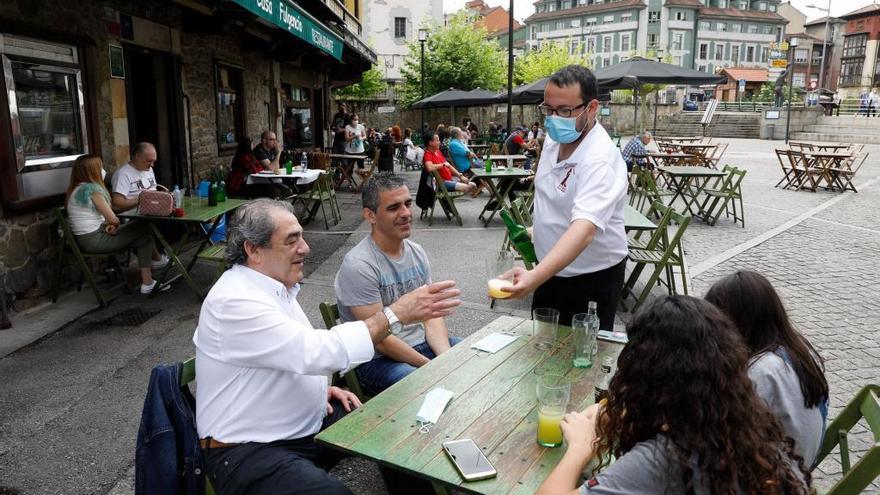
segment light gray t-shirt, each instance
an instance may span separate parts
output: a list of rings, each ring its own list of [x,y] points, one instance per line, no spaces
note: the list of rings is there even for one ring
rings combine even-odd
[[[804,404],[805,400],[796,371],[779,355],[772,352],[766,352],[755,357],[749,367],[748,374],[754,385],[757,394],[765,401],[782,425],[786,434],[795,440],[795,450],[804,460],[804,465],[809,468],[815,460],[823,434],[823,420],[819,407],[806,408]]]
[[[341,319],[345,322],[357,320],[351,312],[351,308],[381,302],[383,307],[390,305],[403,295],[431,282],[430,269],[427,255],[421,246],[408,240],[404,240],[403,255],[398,259],[392,259],[381,251],[369,235],[347,253],[336,276],[334,285]],[[405,326],[397,336],[412,347],[425,342],[425,331],[421,322]]]

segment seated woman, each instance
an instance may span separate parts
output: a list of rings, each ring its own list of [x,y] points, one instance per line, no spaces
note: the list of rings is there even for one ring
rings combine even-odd
[[[810,489],[810,477],[776,419],[756,393],[746,372],[748,351],[733,329],[730,320],[708,302],[693,297],[676,295],[656,298],[635,314],[627,327],[629,341],[619,355],[617,371],[610,383],[606,400],[585,410],[566,414],[561,424],[568,447],[560,462],[538,490],[537,494],[716,494],[739,493],[808,494]],[[580,476],[594,457],[600,459],[596,475],[578,488]]]
[[[468,193],[472,193],[476,190],[476,186],[472,183],[453,166],[448,162],[443,154],[440,150],[440,139],[438,134],[434,133],[428,143],[424,156],[424,167],[429,172],[437,171],[444,183],[448,191],[459,191]],[[454,175],[458,180],[453,180]]]
[[[822,359],[806,338],[793,327],[780,298],[768,280],[760,274],[752,271],[739,271],[716,282],[705,295],[705,299],[715,305],[731,318],[749,350],[749,375],[759,396],[763,399],[782,424],[787,435],[795,440],[795,451],[803,457],[807,467],[812,466],[824,434],[829,392]]]
[[[81,155],[75,161],[71,171],[71,179],[67,189],[65,202],[71,230],[75,237],[78,245],[85,251],[91,253],[111,253],[130,247],[136,251],[141,279],[141,294],[149,294],[154,288],[156,283],[151,272],[154,243],[147,224],[135,221],[122,225],[110,206],[111,198],[102,177],[103,166],[102,159],[96,155]],[[170,287],[166,285],[160,290],[166,290]]]
[[[406,146],[405,155],[406,160],[419,164],[423,163],[424,150],[420,147],[415,145],[412,140],[412,136],[413,130],[410,128],[406,128],[404,132],[403,144]]]
[[[277,179],[267,179],[261,178],[250,184],[247,183],[248,176],[265,170],[262,164],[257,160],[252,151],[252,143],[249,137],[238,138],[238,145],[230,167],[230,171],[226,180],[227,196],[232,197],[238,197],[251,199],[260,197],[277,198],[286,198],[292,194],[291,190]]]

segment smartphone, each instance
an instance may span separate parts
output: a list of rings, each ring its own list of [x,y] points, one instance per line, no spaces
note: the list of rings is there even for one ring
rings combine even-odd
[[[497,475],[497,471],[475,443],[470,439],[459,439],[461,440],[447,441],[442,444],[444,450],[464,479],[468,481],[473,481],[485,479],[493,477]]]

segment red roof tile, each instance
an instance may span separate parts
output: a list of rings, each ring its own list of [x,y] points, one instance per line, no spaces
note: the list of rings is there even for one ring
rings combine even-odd
[[[720,73],[727,75],[729,79],[736,81],[745,79],[748,82],[765,82],[769,80],[769,71],[765,68],[723,68]]]

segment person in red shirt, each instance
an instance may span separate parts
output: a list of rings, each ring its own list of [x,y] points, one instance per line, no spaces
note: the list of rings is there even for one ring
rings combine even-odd
[[[448,191],[459,191],[468,193],[472,193],[476,190],[476,186],[472,183],[451,164],[448,161],[440,150],[440,139],[438,134],[434,133],[427,144],[423,160],[425,168],[430,172],[437,171],[443,181]],[[455,176],[459,180],[452,180]]]
[[[231,164],[231,169],[226,180],[227,195],[231,197],[241,197],[250,199],[260,197],[285,198],[291,195],[290,189],[283,184],[271,182],[278,179],[260,179],[260,182],[247,184],[248,175],[263,171],[264,167],[256,158],[251,149],[252,143],[249,138],[239,138],[236,153]]]

